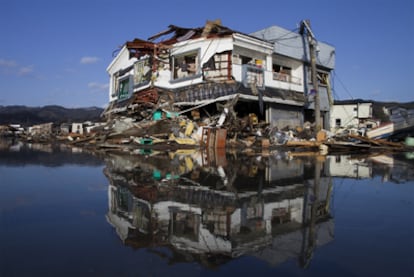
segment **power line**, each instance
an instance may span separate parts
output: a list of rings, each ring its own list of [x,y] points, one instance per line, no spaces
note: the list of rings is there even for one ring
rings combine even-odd
[[[343,88],[348,94],[351,98],[353,100],[354,98],[347,88],[346,87],[339,77],[336,72],[336,70],[334,70],[333,73],[335,78],[337,78],[337,79]]]
[[[280,36],[269,40],[271,42],[275,42],[279,40],[285,40],[297,38],[299,35],[299,34],[295,32],[299,30],[299,28],[296,28],[292,30],[289,30],[284,34]],[[286,38],[285,37],[289,35],[290,35],[293,34],[294,36]]]

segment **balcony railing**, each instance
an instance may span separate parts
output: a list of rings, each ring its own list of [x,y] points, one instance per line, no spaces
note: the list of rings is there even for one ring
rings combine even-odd
[[[264,82],[264,69],[260,67],[253,65],[246,64],[242,65],[242,75],[243,85],[246,87],[250,87],[253,85],[259,88],[264,88],[265,83]]]
[[[302,79],[297,77],[295,77],[285,73],[275,72],[273,72],[273,80],[275,80],[290,83],[300,85],[302,84]]]

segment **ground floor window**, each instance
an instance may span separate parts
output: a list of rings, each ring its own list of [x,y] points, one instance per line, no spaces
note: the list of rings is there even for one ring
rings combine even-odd
[[[128,98],[129,94],[129,86],[130,88],[129,82],[130,82],[129,78],[126,78],[119,81],[118,92],[118,99],[122,100],[123,99]]]
[[[337,127],[341,127],[341,119],[337,118],[335,121],[335,126]]]

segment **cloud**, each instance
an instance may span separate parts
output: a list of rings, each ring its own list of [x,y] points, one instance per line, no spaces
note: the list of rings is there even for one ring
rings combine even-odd
[[[84,57],[82,57],[80,61],[81,64],[92,64],[97,63],[100,59],[98,57],[86,56]]]
[[[97,92],[104,91],[108,90],[109,86],[109,84],[107,83],[104,84],[95,82],[91,82],[89,83],[88,84],[88,88],[90,88],[93,92]]]
[[[17,62],[13,60],[0,59],[0,67],[6,68],[10,68],[15,67],[17,66]]]
[[[26,76],[32,74],[34,71],[34,66],[32,65],[28,65],[30,66],[24,66],[20,67],[17,74],[20,76]]]
[[[15,61],[16,60],[12,60],[4,59],[0,58],[0,74],[9,75],[29,77],[34,77],[39,78],[41,77],[36,74],[34,74],[34,65],[22,65]]]

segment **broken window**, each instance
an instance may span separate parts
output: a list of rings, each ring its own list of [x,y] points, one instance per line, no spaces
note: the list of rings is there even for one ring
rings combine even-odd
[[[253,58],[240,55],[242,65],[243,64],[254,64],[254,61],[253,63],[254,59]]]
[[[191,241],[198,241],[200,224],[201,219],[199,215],[187,211],[183,211],[175,207],[170,207],[170,213],[171,219],[170,230],[171,234],[175,236],[185,238]]]
[[[243,66],[243,82],[244,86],[249,87],[253,86],[261,88],[264,88],[264,69],[255,65],[246,64],[244,65]]]
[[[215,80],[217,81],[222,80],[226,80],[231,79],[231,51],[227,51],[222,53],[217,53],[210,58],[207,62],[202,65],[203,73],[204,78],[207,80]]]
[[[286,82],[291,82],[291,78],[292,68],[285,66],[277,64],[273,64],[273,68],[272,66],[273,72],[273,79],[276,80]]]
[[[187,53],[183,55],[178,55],[173,57],[173,79],[178,79],[185,78],[190,76],[194,76],[198,71],[199,65],[198,51],[195,52]]]
[[[319,87],[320,86],[325,86],[325,87],[329,85],[329,73],[322,71],[318,70],[316,75]],[[308,83],[312,83],[312,73],[310,68],[309,67],[307,73],[308,71],[307,77]]]
[[[260,59],[256,59],[249,57],[240,55],[241,60],[242,64],[243,83],[245,87],[249,87],[253,86],[261,88],[264,88],[264,70],[262,66],[263,61]]]
[[[125,99],[129,97],[130,87],[130,80],[129,76],[126,78],[122,79],[119,81],[118,90],[118,99],[121,100]]]
[[[328,75],[329,77],[328,73],[324,72],[322,72],[318,71],[317,73],[317,77],[319,84],[320,85],[327,86],[328,84]]]
[[[339,118],[338,117],[335,121],[335,125],[336,127],[340,127],[341,125],[341,119]]]
[[[291,222],[290,212],[288,208],[276,208],[272,210],[272,224],[275,225],[284,224],[290,222]]]
[[[151,75],[151,69],[150,60],[151,59],[147,58],[146,59],[138,60],[134,65],[134,86],[138,86],[146,84],[150,81]]]

